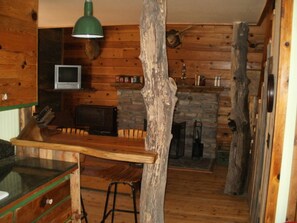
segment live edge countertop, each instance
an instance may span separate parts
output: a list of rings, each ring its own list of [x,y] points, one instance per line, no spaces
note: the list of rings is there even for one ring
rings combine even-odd
[[[34,192],[35,189],[52,181],[56,178],[65,176],[69,174],[78,168],[76,163],[36,158],[24,157],[11,156],[0,160],[0,191],[5,191],[9,193],[9,196],[0,200],[0,210],[6,209],[8,205],[9,206],[13,205],[13,203],[24,196]]]
[[[151,164],[155,162],[157,155],[155,152],[147,151],[145,150],[144,141],[143,139],[131,139],[120,137],[109,136],[87,135],[75,135],[67,134],[58,133],[54,134],[49,134],[42,139],[38,140],[22,138],[14,138],[10,140],[12,144],[18,146],[31,147],[55,150],[68,151],[75,152],[96,157],[101,158],[112,160],[132,162],[143,163]]]

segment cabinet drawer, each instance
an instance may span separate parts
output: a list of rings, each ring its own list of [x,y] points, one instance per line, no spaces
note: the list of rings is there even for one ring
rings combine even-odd
[[[37,221],[39,223],[62,223],[66,222],[67,218],[70,221],[72,213],[71,204],[71,199],[68,199],[60,205],[56,207]]]
[[[0,223],[12,223],[13,221],[13,212],[9,212],[9,213],[1,217],[0,218]]]
[[[31,222],[36,219],[47,211],[51,211],[51,209],[55,208],[57,204],[61,203],[65,199],[70,199],[70,184],[69,180],[67,180],[56,187],[21,207],[17,209],[15,214],[16,216],[16,222],[20,223]]]

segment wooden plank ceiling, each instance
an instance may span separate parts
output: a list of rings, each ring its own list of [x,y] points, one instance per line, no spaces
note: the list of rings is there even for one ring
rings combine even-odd
[[[245,21],[251,24],[256,24],[259,20],[265,6],[266,0],[210,0],[186,0],[182,1],[178,0],[167,0],[167,24],[230,24],[236,21]],[[142,5],[144,1],[136,0],[112,0],[93,0],[94,10],[94,14],[101,22],[103,26],[108,25],[132,25],[139,24]],[[83,15],[83,10],[84,0],[39,0],[39,28],[60,27],[72,27],[76,20]]]

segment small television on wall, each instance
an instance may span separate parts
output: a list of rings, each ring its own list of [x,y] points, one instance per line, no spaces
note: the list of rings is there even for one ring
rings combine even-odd
[[[54,75],[55,73],[54,82],[54,88],[57,89],[80,89],[81,87],[81,65],[55,65],[55,70]]]

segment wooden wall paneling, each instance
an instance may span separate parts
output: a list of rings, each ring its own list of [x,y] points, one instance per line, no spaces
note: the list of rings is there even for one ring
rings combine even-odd
[[[31,12],[32,9],[36,9],[37,3],[36,1],[30,1],[22,2],[21,0],[14,0],[15,4],[6,5],[6,8],[3,6],[0,7],[3,9],[8,9],[6,10],[1,10],[1,15],[3,15],[9,18],[15,19],[19,21],[20,20],[26,22],[28,22],[28,24],[31,24],[31,27],[36,27],[35,25],[31,23],[31,14],[27,14],[23,13],[24,11]],[[22,9],[21,11],[19,6],[21,2],[22,3],[23,3],[21,9]],[[9,26],[10,22],[9,24],[6,24]],[[7,20],[10,21],[12,20]]]
[[[63,107],[64,111],[69,111],[73,113],[75,108],[75,106],[82,104],[91,104],[109,106],[117,106],[118,101],[116,100],[108,100],[103,98],[103,99],[98,98],[100,99],[94,98],[96,99],[85,98],[87,97],[81,98],[76,98],[75,95],[68,94],[64,94],[63,97]],[[73,100],[73,95],[75,98],[75,100]]]
[[[84,52],[84,40],[72,38],[70,28],[64,29],[64,64],[83,64],[83,85],[87,88],[94,88],[95,92],[88,94],[68,94],[64,95],[64,108],[72,108],[80,103],[89,104],[111,105],[117,106],[117,99],[110,96],[117,90],[110,85],[114,83],[116,75],[138,75],[142,76],[142,65],[138,57],[140,53],[139,31],[139,27],[135,25],[127,25],[122,26],[108,26],[104,27],[104,38],[99,40],[100,52],[99,57],[94,60],[88,60]],[[228,88],[230,87],[230,63],[232,26],[228,25],[195,25],[183,34],[181,45],[174,49],[167,48],[169,69],[169,74],[178,81],[181,76],[181,67],[184,62],[187,68],[187,78],[190,83],[194,83],[195,74],[204,75],[207,77],[206,85],[213,86],[215,76],[221,76],[221,85]],[[250,26],[249,41],[257,46],[254,48],[249,47],[247,67],[249,74],[257,79],[262,67],[262,56],[264,36],[264,31],[262,26]],[[227,89],[220,94],[218,126],[218,132],[217,139],[219,144],[227,145],[231,142],[230,131],[227,125],[228,121],[228,115],[230,111],[230,101],[229,90]],[[173,29],[182,30],[188,25],[168,25],[167,30]],[[106,92],[110,93],[106,98]]]
[[[168,49],[168,58],[172,59],[188,61],[186,60],[195,60],[202,61],[200,60],[207,61],[230,61],[230,52],[226,52],[208,51],[190,51],[182,49],[177,50],[175,49]]]
[[[90,65],[93,66],[109,66],[111,67],[117,65],[120,67],[137,67],[142,66],[140,60],[137,58],[99,58],[96,60],[92,61]]]
[[[97,91],[94,93],[84,93],[80,92],[76,93],[64,93],[64,100],[68,101],[67,98],[68,95],[71,100],[74,96],[75,97],[75,101],[70,100],[68,105],[64,104],[66,110],[67,106],[72,106],[69,108],[74,108],[73,105],[86,104],[91,104],[110,105],[116,105],[117,103],[117,92],[113,90],[114,91]]]
[[[115,76],[122,73],[122,74],[135,75],[142,73],[142,68],[140,67],[89,67],[91,68],[86,67],[87,70],[92,72],[92,77],[96,78],[97,75],[108,76],[112,75]],[[115,81],[115,79],[112,80]]]
[[[206,25],[202,24],[200,25],[192,25],[192,28],[188,30],[192,31],[190,32],[201,33],[206,33],[210,34],[217,33],[225,33],[229,34],[232,33],[233,28],[232,25],[217,25],[213,24],[211,25]],[[175,24],[168,24],[167,26],[167,30],[174,29],[178,30],[179,31],[185,29],[185,28],[190,26],[191,25]]]
[[[37,19],[38,1],[33,0],[24,2],[19,0],[17,0],[7,5],[5,1],[0,2],[1,13],[0,14],[0,23],[1,31],[0,40],[1,44],[0,57],[0,69],[1,73],[0,78],[0,83],[1,93],[6,93],[8,96],[8,100],[0,102],[1,109],[8,108],[12,106],[20,107],[25,105],[29,106],[37,103]],[[19,5],[23,5],[20,9]]]
[[[275,120],[273,142],[271,163],[269,180],[268,187],[267,205],[265,211],[265,223],[274,222],[275,218],[276,208],[280,174],[280,170],[282,155],[284,135],[284,125],[286,118],[287,101],[288,89],[288,78],[290,63],[290,47],[292,27],[292,17],[293,1],[289,0],[287,1],[280,1],[282,9],[281,20],[280,42],[279,61],[279,65],[277,79],[276,97],[275,114]]]
[[[84,65],[83,74],[83,84],[88,87],[96,89],[93,94],[89,95],[75,94],[75,99],[76,103],[71,105],[74,106],[80,103],[89,104],[111,105],[116,107],[117,103],[116,89],[110,85],[115,82],[115,76],[120,74],[133,75],[142,75],[142,69],[141,64],[138,58],[139,54],[139,29],[135,26],[124,26],[128,29],[110,27],[106,27],[104,31],[105,35],[104,41],[99,41],[101,51],[99,57],[95,60],[91,61],[85,58],[84,52],[84,44],[82,40],[77,40],[71,37],[70,36],[69,30],[65,30],[65,47],[64,62],[71,63],[75,62]],[[69,96],[63,97],[68,100]],[[77,51],[81,51],[78,56]],[[76,46],[77,43],[80,47]]]

